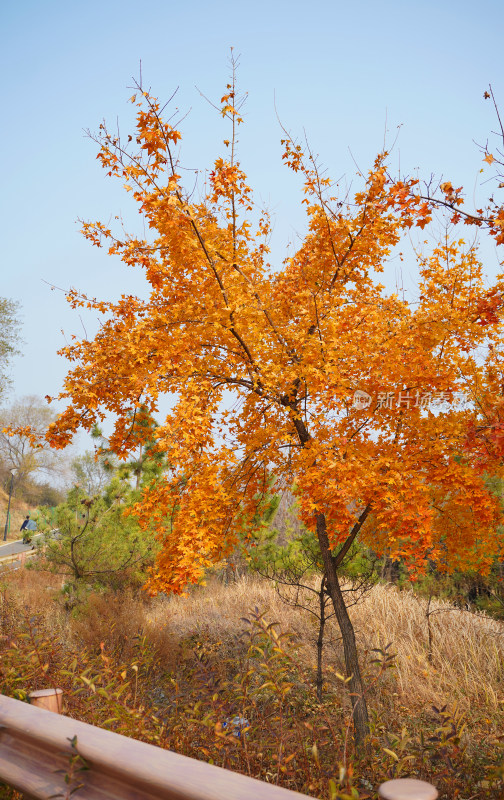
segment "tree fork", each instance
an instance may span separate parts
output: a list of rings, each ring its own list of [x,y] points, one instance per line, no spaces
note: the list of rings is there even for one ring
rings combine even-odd
[[[354,629],[341,590],[337,570],[344,556],[360,530],[369,513],[371,507],[369,503],[358,519],[340,552],[336,557],[332,554],[327,533],[327,525],[325,515],[321,513],[317,515],[316,522],[317,535],[324,563],[328,589],[342,637],[344,652],[346,673],[348,677],[353,714],[355,744],[358,749],[366,749],[365,740],[369,733],[369,719],[362,678],[359,665]],[[298,414],[295,401],[285,396],[281,400],[282,404],[290,408],[294,415],[292,420],[300,441],[304,448],[311,438],[304,422]],[[294,396],[297,389],[296,381],[294,387]]]
[[[356,748],[360,750],[365,749],[365,740],[369,733],[369,720],[362,678],[360,670],[354,629],[342,594],[334,558],[331,552],[327,532],[326,518],[324,514],[317,514],[317,535],[324,563],[328,589],[342,636],[344,652],[346,673],[349,680],[349,685],[353,714],[355,742]]]

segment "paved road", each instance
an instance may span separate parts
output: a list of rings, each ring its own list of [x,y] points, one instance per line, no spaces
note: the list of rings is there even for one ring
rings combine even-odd
[[[42,536],[42,534],[35,534],[32,538],[32,544],[23,544],[22,539],[0,545],[0,560],[1,558],[21,553],[31,551],[32,545],[36,540]]]

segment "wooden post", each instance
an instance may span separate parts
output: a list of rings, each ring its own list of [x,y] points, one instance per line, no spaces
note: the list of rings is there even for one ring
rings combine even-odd
[[[57,713],[61,713],[62,709],[63,691],[58,688],[53,689],[47,689],[35,691],[29,694],[29,700],[31,705]]]
[[[415,779],[396,779],[385,782],[378,789],[379,796],[385,800],[436,800],[438,793],[434,786],[426,782]]]

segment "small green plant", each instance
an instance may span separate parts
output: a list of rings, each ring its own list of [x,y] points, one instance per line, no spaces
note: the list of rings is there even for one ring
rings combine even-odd
[[[61,770],[56,771],[64,774],[64,780],[67,787],[66,792],[57,793],[49,797],[49,800],[70,800],[75,793],[85,786],[83,782],[79,780],[81,773],[90,769],[86,761],[79,753],[77,747],[77,735],[68,740],[70,744],[71,750],[69,761],[68,772]]]

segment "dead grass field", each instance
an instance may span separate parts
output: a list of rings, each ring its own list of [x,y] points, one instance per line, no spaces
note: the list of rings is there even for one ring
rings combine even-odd
[[[381,648],[390,643],[396,664],[387,681],[392,694],[376,698],[386,705],[401,704],[410,708],[421,708],[428,704],[457,703],[461,710],[468,712],[476,707],[499,714],[504,710],[504,624],[484,615],[456,609],[442,601],[432,601],[430,611],[433,636],[432,661],[428,661],[428,632],[425,600],[414,595],[412,591],[399,591],[394,586],[378,584],[350,611],[365,669],[373,648]],[[66,635],[77,636],[87,645],[92,646],[101,641],[127,640],[142,631],[163,650],[163,639],[170,643],[191,638],[220,644],[222,655],[231,655],[236,647],[237,635],[247,627],[242,620],[254,606],[265,612],[269,622],[278,622],[281,629],[293,635],[294,652],[304,668],[311,669],[315,664],[316,620],[305,611],[287,605],[280,599],[271,583],[248,576],[226,585],[214,577],[205,587],[193,587],[187,597],[106,596],[93,595],[83,619],[74,619],[65,614],[52,598],[61,590],[62,579],[58,576],[23,568],[6,578],[14,592],[22,596],[24,605],[50,614],[53,625]],[[334,670],[344,672],[339,633],[334,618],[327,622],[323,662]]]
[[[483,615],[457,610],[442,601],[432,601],[430,610],[437,611],[431,618],[433,633],[433,663],[428,662],[428,636],[425,600],[419,599],[410,591],[398,591],[394,586],[376,585],[362,601],[350,610],[361,652],[366,660],[373,648],[382,648],[390,642],[392,652],[396,654],[392,681],[395,693],[388,703],[403,703],[411,707],[422,707],[428,704],[456,703],[466,712],[475,706],[498,712],[504,708],[504,624]],[[232,648],[236,632],[245,626],[240,621],[254,605],[267,612],[267,620],[279,622],[282,629],[294,633],[297,655],[305,667],[314,666],[316,626],[307,612],[290,607],[280,600],[271,583],[245,577],[227,587],[215,580],[207,587],[194,589],[188,598],[175,597],[155,600],[145,611],[147,621],[157,629],[165,627],[181,639],[194,634],[220,640],[228,651]],[[342,673],[344,669],[337,625],[332,618],[328,621],[324,657],[325,662]]]
[[[439,600],[431,602],[432,657],[429,661],[426,601],[389,585],[376,585],[350,612],[354,623],[368,688],[368,703],[375,720],[374,765],[366,767],[371,783],[395,774],[396,762],[387,763],[386,747],[399,753],[411,746],[414,757],[400,769],[432,780],[442,790],[441,797],[466,798],[461,787],[471,784],[471,798],[501,798],[500,777],[487,781],[484,775],[495,775],[504,759],[504,623],[453,608]],[[290,653],[310,682],[314,682],[317,623],[307,612],[283,603],[271,583],[246,576],[226,586],[216,575],[210,578],[207,586],[193,587],[187,597],[92,593],[82,614],[76,615],[65,611],[60,597],[62,578],[32,569],[21,569],[2,578],[2,588],[26,614],[41,613],[57,647],[74,652],[84,647],[88,653],[113,653],[119,665],[137,657],[139,640],[145,640],[162,666],[153,685],[145,687],[144,695],[162,704],[159,713],[172,713],[170,686],[184,687],[185,715],[195,702],[208,693],[208,713],[212,713],[213,681],[226,680],[242,664],[247,645],[241,634],[250,628],[244,620],[254,607],[292,635]],[[324,651],[325,679],[323,708],[308,697],[300,682],[302,726],[312,718],[320,725],[321,713],[330,714],[341,732],[348,723],[350,703],[344,685],[336,673],[344,673],[341,644],[333,618],[327,624]],[[202,757],[194,742],[198,742],[203,753],[218,740],[184,739],[187,723],[170,720],[169,731],[178,730],[176,745],[171,740],[167,745],[193,757]],[[380,673],[372,662],[376,650],[390,644],[389,651],[394,654],[394,667]],[[429,765],[417,746],[422,733],[439,738],[439,745],[432,745]],[[309,793],[320,792],[325,778],[310,777],[296,785]],[[431,709],[448,707],[447,742]],[[277,735],[268,714],[264,722],[270,748]],[[452,718],[463,732],[461,741],[449,739]],[[256,744],[261,759],[254,774],[264,779],[263,744]],[[89,720],[86,706],[77,706],[72,713]],[[191,675],[198,675],[200,683],[191,689]],[[437,748],[449,766],[435,760]],[[328,764],[331,760],[330,745],[326,740]]]

